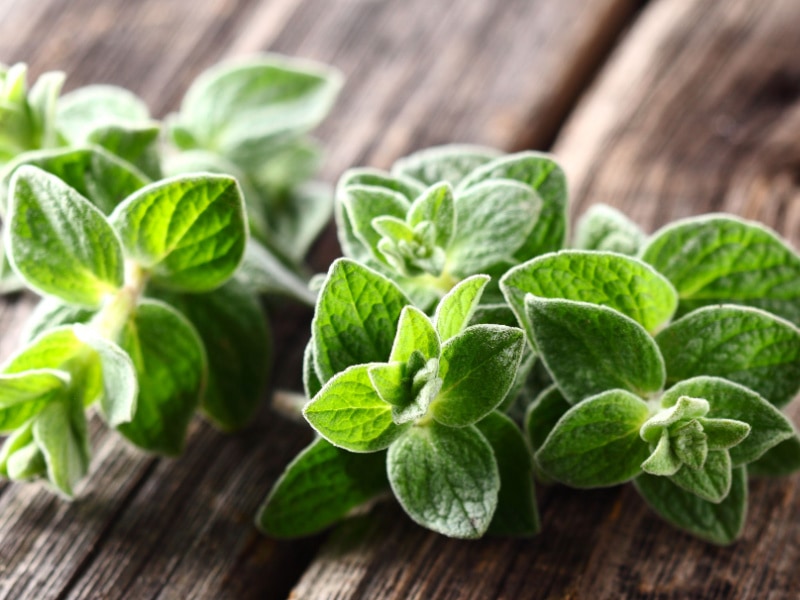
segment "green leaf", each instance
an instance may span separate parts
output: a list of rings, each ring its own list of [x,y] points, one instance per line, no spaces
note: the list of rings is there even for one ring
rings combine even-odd
[[[382,452],[359,454],[337,448],[322,438],[318,438],[298,455],[288,466],[259,510],[256,523],[263,532],[271,536],[280,538],[305,536],[319,532],[347,516],[350,511],[381,494],[389,489],[386,473],[386,454]]]
[[[686,395],[682,395],[668,405],[664,404],[665,408],[652,416],[643,424],[640,434],[643,440],[653,443],[660,439],[663,431],[678,423],[706,415],[710,409],[709,403],[704,398],[696,398]]]
[[[342,215],[358,242],[371,251],[374,257],[378,258],[382,255],[377,249],[382,236],[373,226],[373,219],[380,217],[393,217],[404,220],[411,204],[404,196],[391,190],[376,187],[359,185],[352,185],[345,188],[338,193],[337,202],[343,203],[344,211]],[[343,244],[343,250],[348,248]]]
[[[348,259],[339,259],[331,265],[327,279],[320,292],[315,315],[312,324],[317,372],[323,382],[350,366],[372,362],[386,362],[391,352],[397,324],[403,307],[410,303],[396,284],[374,271]]]
[[[563,396],[557,386],[552,385],[539,394],[527,408],[524,421],[527,436],[533,450],[538,451],[563,415],[572,407]]]
[[[440,353],[440,342],[439,337],[430,320],[423,312],[412,306],[407,306],[402,309],[397,326],[397,331],[389,358],[390,362],[407,362],[414,351],[419,351],[425,359],[438,358]]]
[[[671,436],[673,449],[677,457],[687,466],[695,469],[699,469],[703,468],[708,457],[709,450],[707,442],[707,437],[704,432],[703,428],[698,419],[693,419],[689,421],[678,425],[671,431]]]
[[[55,398],[63,394],[70,377],[64,372],[51,369],[36,369],[13,374],[0,374],[0,432],[10,432],[20,427],[37,414]]]
[[[136,371],[131,357],[116,344],[98,335],[88,326],[78,324],[73,327],[76,337],[82,342],[93,349],[98,355],[102,371],[103,385],[103,394],[100,400],[100,407],[103,417],[110,427],[116,427],[123,423],[132,422],[137,407],[138,385]]]
[[[670,320],[677,306],[677,297],[671,284],[652,268],[636,259],[606,252],[566,250],[533,259],[508,271],[500,281],[500,286],[507,300],[528,332],[532,337],[532,327],[526,316],[525,308],[525,296],[530,293],[537,297],[578,301],[610,307],[635,320],[647,330],[653,332]]]
[[[619,211],[605,204],[597,204],[590,207],[578,221],[574,239],[574,246],[580,249],[616,252],[625,255],[636,256],[646,240],[646,235],[636,224]]]
[[[276,143],[305,132],[316,126],[327,114],[342,84],[342,77],[338,72],[324,65],[272,55],[263,55],[243,61],[218,65],[206,71],[193,82],[183,99],[176,126],[189,134],[196,145],[205,149],[216,151],[243,166],[256,166],[275,148]]]
[[[445,295],[437,306],[433,320],[441,340],[446,341],[458,334],[469,324],[478,306],[484,290],[491,278],[486,275],[475,275],[460,282]]]
[[[135,125],[110,123],[94,129],[88,137],[87,141],[103,148],[112,154],[133,165],[148,177],[155,179],[161,178],[161,172],[159,148],[160,125],[156,123]]]
[[[120,345],[132,358],[137,374],[139,385],[137,409],[133,420],[118,427],[119,431],[134,444],[147,450],[169,455],[177,455],[182,451],[189,423],[199,404],[206,377],[207,363],[201,340],[194,328],[185,317],[166,304],[152,300],[142,300],[121,334]]]
[[[380,363],[370,366],[368,370],[368,375],[372,386],[383,401],[395,406],[403,407],[413,401],[413,397],[410,386],[407,387],[406,364],[398,362],[392,362],[390,363]]]
[[[87,473],[90,457],[85,416],[81,404],[70,401],[69,396],[63,395],[60,400],[49,403],[35,418],[32,428],[32,435],[45,460],[47,471],[47,477],[58,493],[68,498],[72,498],[75,484]]]
[[[384,401],[373,388],[369,376],[370,363],[351,367],[340,373],[325,384],[321,390],[305,407],[303,413],[305,417],[316,431],[335,446],[354,452],[373,452],[385,449],[404,432],[404,428],[395,424],[392,418],[392,405]]]
[[[315,365],[314,352],[315,343],[312,337],[305,347],[303,358],[303,370],[302,375],[304,390],[307,398],[312,398],[321,390],[323,383],[317,374]]]
[[[795,433],[794,435],[769,450],[758,459],[748,465],[748,473],[755,476],[768,476],[772,477],[785,476],[800,471],[800,437]]]
[[[45,148],[57,146],[56,115],[58,98],[65,79],[65,74],[61,72],[48,72],[41,75],[29,91],[27,101],[31,119],[34,128],[38,134],[40,147]]]
[[[457,185],[468,175],[479,167],[499,157],[501,153],[494,149],[477,146],[453,144],[425,149],[398,160],[392,167],[392,173],[396,176],[410,177],[428,186],[441,182],[448,182],[453,186]]]
[[[46,297],[41,299],[27,319],[22,333],[20,337],[26,344],[44,332],[57,327],[77,323],[87,323],[94,315],[96,311],[89,310],[64,304],[59,299]]]
[[[102,367],[97,352],[80,339],[73,327],[66,326],[52,329],[43,333],[30,342],[7,360],[0,371],[7,374],[21,373],[26,371],[42,369],[56,369],[69,372],[72,380],[71,390],[73,394],[80,397],[84,406],[88,406],[98,400],[103,395],[103,380]]]
[[[391,175],[378,169],[366,168],[355,168],[344,172],[337,185],[342,191],[351,186],[366,186],[382,188],[397,192],[406,198],[410,203],[425,192],[426,186],[413,179],[400,174]]]
[[[127,199],[115,209],[110,219],[118,232],[128,255],[152,272],[153,281],[179,291],[200,292],[214,289],[229,279],[242,260],[248,235],[241,192],[234,178],[227,176],[205,174],[193,176],[181,176],[160,181],[144,188]]]
[[[730,455],[734,466],[742,465],[756,460],[768,450],[792,436],[794,432],[791,422],[777,409],[756,393],[738,384],[715,377],[698,377],[678,383],[666,391],[661,401],[664,407],[673,406],[681,396],[688,396],[707,399],[710,408],[705,418],[715,418],[730,419],[747,423],[751,428],[749,435],[738,444],[730,449]]]
[[[529,295],[526,299],[527,314],[533,328],[533,342],[548,370],[568,401],[574,404],[587,397],[612,389],[623,389],[645,396],[662,388],[665,378],[663,361],[654,341],[643,327],[628,317],[608,307],[567,300],[542,299]]]
[[[413,427],[388,448],[387,469],[392,490],[405,511],[418,524],[449,537],[480,538],[489,527],[497,506],[500,481],[498,466],[491,446],[475,426],[471,426],[455,429],[432,422],[423,427]]]
[[[307,254],[313,243],[330,221],[333,208],[333,193],[329,186],[315,182],[311,182],[292,189],[280,210],[273,210],[267,213],[270,229],[268,235],[274,246],[296,263],[301,263]]]
[[[430,407],[432,415],[438,422],[451,427],[462,427],[476,422],[487,415],[500,404],[514,381],[524,345],[524,337],[519,329],[495,325],[475,325],[468,328],[445,343],[442,348],[439,376],[442,380],[441,390]]]
[[[665,361],[668,384],[703,375],[722,377],[748,387],[779,407],[792,400],[800,389],[800,331],[790,323],[758,309],[728,305],[701,308],[676,321],[659,333],[656,339]]]
[[[456,216],[452,186],[447,183],[440,183],[431,186],[414,200],[407,215],[408,223],[412,228],[426,221],[434,224],[436,228],[435,245],[446,249],[453,238],[456,225]]]
[[[72,148],[31,152],[20,155],[3,169],[0,179],[0,214],[4,211],[7,204],[11,177],[21,165],[32,165],[54,175],[91,202],[105,214],[110,214],[121,201],[148,183],[148,179],[133,166],[100,148],[93,147],[77,149]]]
[[[498,467],[501,485],[498,500],[498,505],[487,532],[494,535],[531,536],[539,532],[540,524],[533,483],[533,462],[530,452],[520,431],[511,419],[495,410],[475,425],[492,447]]]
[[[676,287],[680,297],[679,316],[700,307],[724,303],[742,304],[767,310],[800,326],[800,257],[777,234],[760,224],[728,216],[712,215],[676,222],[656,232],[642,252],[642,258],[667,277]]]
[[[32,479],[45,476],[47,469],[43,454],[33,439],[32,428],[33,422],[32,420],[17,429],[6,438],[0,450],[0,475],[16,481]]]
[[[671,447],[669,430],[663,429],[657,444],[648,458],[641,465],[643,471],[652,475],[663,476],[672,476],[680,470],[683,464]]]
[[[59,133],[73,146],[84,144],[97,128],[111,124],[132,125],[150,123],[149,112],[146,105],[137,97],[126,89],[109,85],[93,85],[83,87],[61,97],[58,102],[56,120]]]
[[[12,265],[31,287],[42,293],[55,296],[67,303],[88,307],[98,307],[106,296],[118,290],[123,285],[123,257],[119,240],[101,212],[88,201],[56,177],[32,166],[21,166],[12,178],[7,247]]]
[[[680,488],[667,478],[643,474],[635,479],[634,484],[637,490],[651,508],[669,523],[707,541],[720,545],[730,544],[738,538],[744,526],[747,509],[747,476],[744,466],[733,470],[730,492],[721,503],[712,503]]]
[[[562,416],[536,454],[536,462],[547,475],[572,487],[587,488],[612,486],[628,481],[641,473],[641,464],[649,456],[648,446],[639,438],[639,429],[649,416],[649,410],[645,402],[631,393],[621,390],[611,390],[592,397],[574,406]]]
[[[291,270],[267,249],[255,240],[250,239],[246,245],[244,256],[238,270],[235,274],[235,278],[252,291],[262,294],[272,294],[283,295],[313,307],[317,296],[310,290],[307,282],[296,273]]]
[[[702,468],[694,468],[685,463],[675,474],[670,477],[672,483],[704,500],[714,503],[719,503],[730,493],[732,481],[732,467],[729,453],[725,450],[714,450],[709,452]]]
[[[566,237],[566,226],[567,188],[565,174],[561,168],[550,155],[536,152],[521,152],[498,158],[480,167],[474,171],[459,184],[457,191],[464,190],[490,179],[509,179],[521,182],[529,186],[538,194],[542,202],[538,220],[524,243],[515,253],[516,262],[521,262],[544,253],[558,250],[563,247]]]
[[[702,426],[706,436],[709,450],[727,450],[737,445],[749,435],[751,428],[747,423],[730,419],[716,419],[698,418],[697,420]]]
[[[455,205],[456,217],[455,232],[447,252],[451,272],[459,278],[483,272],[500,264],[513,264],[513,256],[525,242],[536,223],[541,209],[541,200],[529,186],[513,181],[487,181],[461,192],[456,196]]]
[[[272,346],[269,326],[257,296],[240,283],[233,279],[215,290],[201,294],[180,294],[158,291],[156,295],[177,309],[192,323],[208,352],[208,381],[202,401],[202,410],[217,426],[227,431],[241,428],[251,420],[263,398],[269,376],[272,359]]]

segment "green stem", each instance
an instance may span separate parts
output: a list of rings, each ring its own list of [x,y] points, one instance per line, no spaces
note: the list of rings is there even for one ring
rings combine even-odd
[[[89,324],[98,334],[105,338],[116,342],[134,310],[147,285],[148,273],[137,262],[127,261],[125,265],[125,285],[115,295],[110,298],[93,318]]]

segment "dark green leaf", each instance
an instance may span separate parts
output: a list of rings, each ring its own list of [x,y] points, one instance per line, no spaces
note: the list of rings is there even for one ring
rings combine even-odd
[[[743,529],[747,510],[747,476],[744,466],[733,470],[731,491],[721,503],[712,503],[682,489],[666,478],[644,474],[636,478],[634,483],[638,491],[652,509],[671,524],[703,539],[719,545],[728,545],[738,538]]]
[[[613,486],[632,479],[641,473],[641,464],[649,455],[648,445],[639,438],[639,430],[650,414],[647,404],[634,395],[623,390],[611,390],[588,399],[574,406],[562,416],[536,454],[537,463],[547,475],[570,486],[584,488]]]
[[[139,385],[137,408],[133,421],[119,425],[119,431],[134,444],[148,450],[169,455],[177,455],[182,451],[189,423],[199,405],[206,378],[207,362],[202,342],[193,326],[185,317],[166,304],[152,300],[142,300],[122,332],[120,345],[132,358],[137,374]]]
[[[496,535],[529,536],[539,533],[540,523],[533,483],[533,461],[524,437],[511,419],[496,410],[475,425],[492,447],[498,467],[501,484],[496,511],[487,532]]]
[[[359,454],[337,448],[322,438],[318,438],[292,461],[275,485],[259,511],[256,523],[261,530],[274,537],[299,537],[317,533],[345,517],[350,511],[389,489],[386,473],[386,452]]]
[[[748,473],[755,476],[785,476],[800,471],[800,437],[796,434],[770,449],[758,459],[748,465]]]
[[[641,325],[628,317],[608,307],[568,300],[542,299],[529,295],[526,299],[527,313],[533,327],[533,341],[548,370],[568,401],[576,403],[587,397],[612,389],[625,389],[644,397],[661,389],[665,378],[663,361],[654,341]]]
[[[689,219],[674,223],[656,232],[642,252],[642,258],[667,277],[675,286],[680,296],[679,315],[684,314],[702,306],[724,303],[742,304],[767,310],[800,326],[800,257],[777,234],[760,224],[728,216],[713,215]]]
[[[755,391],[780,408],[792,400],[800,388],[800,331],[790,323],[758,309],[728,305],[701,308],[676,321],[659,333],[656,339],[665,360],[668,384],[703,375],[721,377],[741,384]]]

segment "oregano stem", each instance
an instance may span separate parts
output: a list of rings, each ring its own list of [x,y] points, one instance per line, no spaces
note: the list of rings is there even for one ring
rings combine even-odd
[[[130,317],[145,289],[148,278],[148,272],[142,268],[138,262],[128,260],[125,264],[125,285],[115,294],[110,299],[93,318],[89,324],[98,334],[107,339],[116,342]]]

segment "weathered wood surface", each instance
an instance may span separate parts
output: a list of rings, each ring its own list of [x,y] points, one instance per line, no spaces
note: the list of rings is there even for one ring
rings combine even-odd
[[[793,0],[707,2],[683,0],[656,0],[644,10],[557,140],[554,150],[568,168],[575,215],[594,202],[604,202],[621,208],[650,230],[672,219],[720,209],[767,222],[800,247],[800,34],[800,4]],[[560,488],[539,490],[543,533],[532,541],[488,540],[472,543],[449,541],[409,524],[396,507],[382,507],[337,529],[294,590],[296,598],[656,598],[693,599],[763,598],[788,599],[800,596],[800,477],[751,484],[750,515],[743,539],[732,547],[719,549],[677,532],[649,513],[631,487],[581,493]],[[796,401],[792,414],[798,421],[800,407]]]
[[[186,0],[179,2],[112,0],[4,0],[0,5],[0,61],[28,61],[34,74],[60,68],[69,74],[67,89],[95,82],[123,84],[146,99],[157,116],[175,108],[186,85],[201,70],[223,57],[267,49],[318,59],[338,66],[349,79],[341,100],[319,133],[331,153],[321,176],[331,182],[348,166],[359,164],[386,165],[396,157],[423,146],[450,141],[482,143],[509,149],[547,145],[638,5],[635,0],[508,0],[502,3],[461,0],[452,2],[351,0]],[[310,561],[320,538],[293,543],[271,541],[256,533],[250,522],[258,505],[285,464],[308,439],[309,431],[275,415],[266,405],[254,424],[241,434],[224,436],[197,420],[183,458],[163,461],[137,452],[93,422],[92,437],[95,458],[80,500],[69,505],[32,486],[0,484],[0,598],[283,598]],[[309,311],[283,308],[277,320],[276,386],[299,386],[299,356],[307,336]],[[0,355],[8,356],[31,299],[0,302]],[[316,250],[316,265],[323,268],[338,251],[330,234]],[[330,597],[330,587],[299,594],[303,597]],[[412,530],[402,518],[399,536]],[[465,543],[457,552],[474,547]]]

